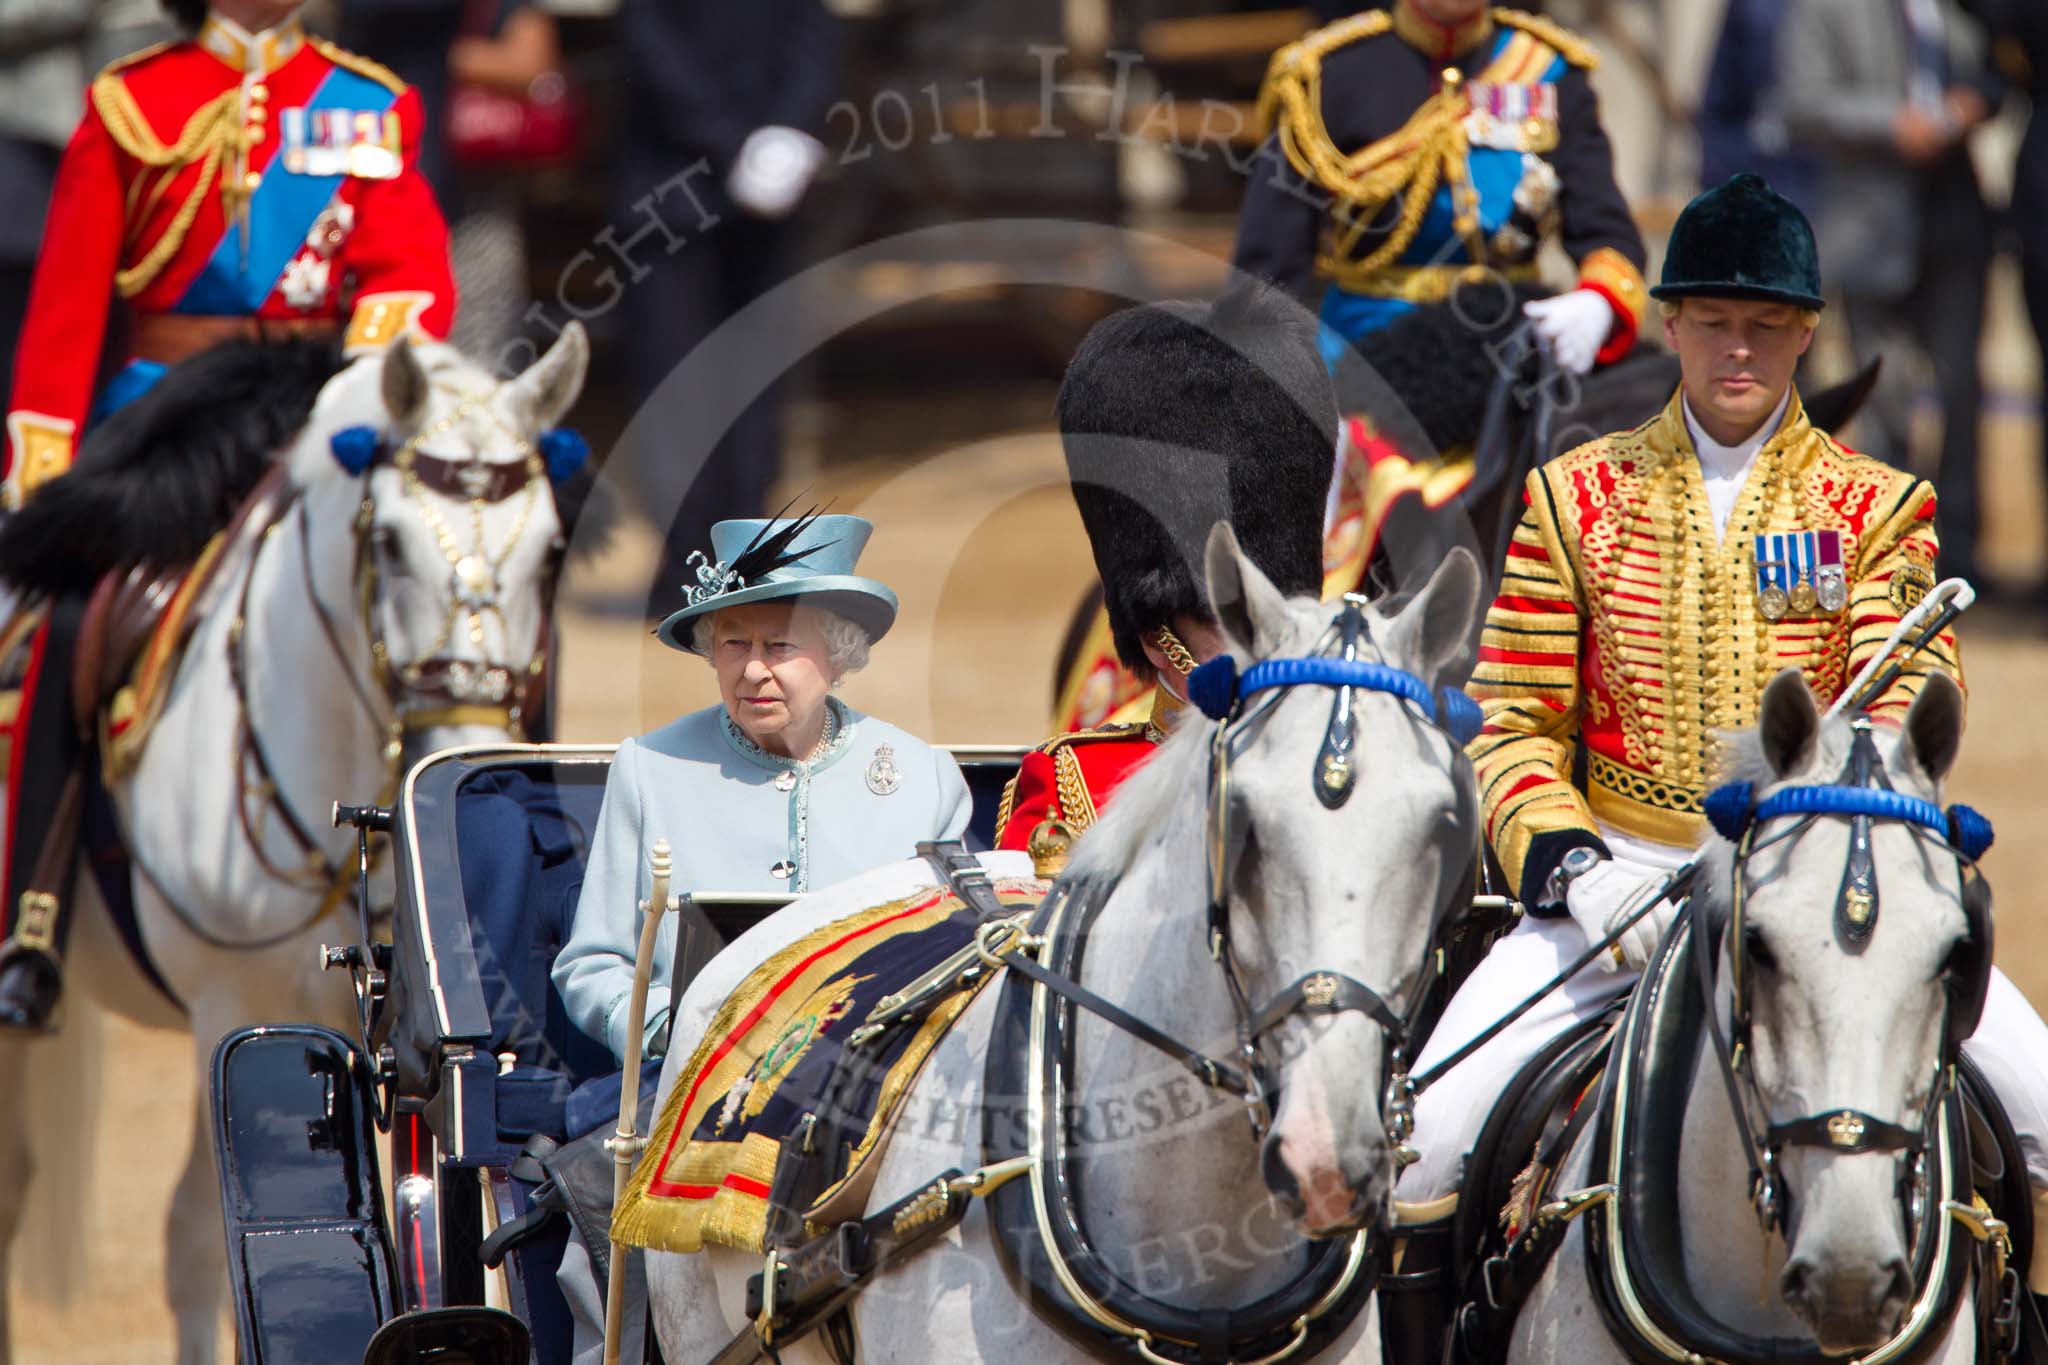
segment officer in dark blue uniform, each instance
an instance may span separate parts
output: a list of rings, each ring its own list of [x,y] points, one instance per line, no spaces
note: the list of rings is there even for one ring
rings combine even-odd
[[[1580,373],[1628,353],[1645,318],[1644,245],[1613,176],[1612,156],[1588,77],[1598,58],[1585,42],[1544,17],[1488,7],[1478,0],[1397,0],[1390,10],[1366,10],[1321,29],[1275,54],[1259,104],[1270,132],[1253,171],[1241,213],[1234,263],[1309,300],[1320,290],[1325,359],[1334,364],[1344,345],[1420,304],[1443,301],[1460,282],[1497,273],[1513,282],[1534,281],[1538,248],[1554,234],[1580,268],[1577,289],[1526,305],[1540,338],[1564,368]]]
[[[780,281],[792,269],[792,214],[827,156],[818,138],[840,86],[841,25],[819,0],[621,0],[617,20],[624,90],[616,224],[635,268],[624,290],[637,421],[657,445],[633,451],[635,481],[651,507],[682,506],[667,532],[668,562],[655,580],[663,593],[692,578],[681,560],[709,540],[712,522],[760,514],[778,465],[779,435],[775,393],[765,393],[724,433],[702,469],[682,469],[672,450],[676,432],[690,430],[721,399],[761,382],[740,357],[717,365],[689,392],[665,391],[659,412],[646,411],[648,400],[678,364],[726,320]],[[665,599],[655,604],[658,613],[682,605]]]

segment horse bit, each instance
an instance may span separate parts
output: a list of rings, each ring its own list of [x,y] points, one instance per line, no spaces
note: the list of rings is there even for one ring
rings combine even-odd
[[[1967,805],[1953,805],[1945,812],[1933,802],[1892,789],[1877,752],[1868,715],[1854,716],[1852,750],[1837,783],[1790,786],[1756,802],[1750,782],[1719,787],[1705,799],[1706,814],[1718,833],[1737,845],[1732,870],[1728,947],[1733,1000],[1727,1038],[1711,1014],[1707,1022],[1750,1169],[1752,1203],[1766,1233],[1785,1226],[1790,1200],[1778,1168],[1778,1154],[1786,1147],[1816,1147],[1841,1156],[1883,1150],[1905,1157],[1916,1188],[1924,1187],[1925,1150],[1934,1113],[1954,1082],[1953,1069],[1962,1043],[1976,1028],[1988,987],[1991,965],[1989,888],[1975,865],[1993,841],[1991,822]],[[1856,1109],[1842,1109],[1764,1125],[1760,1136],[1751,1113],[1768,1114],[1750,1056],[1752,966],[1747,963],[1744,916],[1748,859],[1767,847],[1792,840],[1822,816],[1849,817],[1851,825],[1848,854],[1832,918],[1838,940],[1849,952],[1860,952],[1872,936],[1881,907],[1870,830],[1875,819],[1904,824],[1920,842],[1936,834],[1958,862],[1966,927],[1966,938],[1944,970],[1946,1009],[1940,1056],[1918,1129],[1910,1129]],[[1713,925],[1697,923],[1695,961],[1704,1000],[1714,999]],[[1759,841],[1757,827],[1784,816],[1795,818],[1790,826]],[[1907,1199],[1917,1222],[1918,1202]]]

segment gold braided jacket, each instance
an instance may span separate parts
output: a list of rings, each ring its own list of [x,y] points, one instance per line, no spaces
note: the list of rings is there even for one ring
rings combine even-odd
[[[1480,780],[1487,834],[1513,885],[1520,886],[1532,841],[1554,831],[1598,832],[1594,817],[1630,835],[1684,847],[1703,836],[1702,800],[1711,785],[1715,735],[1755,724],[1760,694],[1781,669],[1799,667],[1824,705],[1837,695],[1935,581],[1934,493],[1927,483],[1846,448],[1810,424],[1795,391],[1776,433],[1761,447],[1718,544],[1703,477],[1678,397],[1644,426],[1584,445],[1531,473],[1498,596],[1489,611],[1471,689],[1488,721],[1469,749]],[[1754,536],[1829,529],[1841,532],[1849,602],[1838,614],[1817,608],[1772,622],[1758,611]],[[1946,631],[1870,710],[1897,721],[1933,666],[1961,679],[1955,640]],[[1581,792],[1571,781],[1575,743],[1587,749],[1589,785]]]

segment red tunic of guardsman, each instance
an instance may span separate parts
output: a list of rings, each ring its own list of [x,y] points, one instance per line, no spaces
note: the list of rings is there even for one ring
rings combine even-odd
[[[305,33],[294,19],[255,35],[217,14],[208,14],[192,39],[146,50],[108,67],[93,83],[84,118],[62,157],[25,323],[7,419],[9,489],[17,499],[67,469],[92,414],[110,295],[125,299],[133,318],[131,363],[98,398],[101,413],[139,394],[169,365],[221,340],[346,329],[350,350],[374,349],[409,329],[438,339],[449,331],[455,300],[444,220],[414,161],[423,117],[418,97],[385,68]]]
[[[1164,738],[1171,719],[1187,703],[1155,683],[1150,718],[1142,723],[1112,723],[1059,735],[1026,754],[997,814],[997,848],[1028,851],[1041,869],[1061,866],[1074,840],[1091,825],[1118,786],[1145,761]]]
[[[1213,526],[1227,521],[1247,557],[1288,597],[1316,597],[1324,583],[1322,524],[1338,430],[1334,385],[1317,352],[1315,318],[1274,289],[1249,281],[1236,284],[1216,304],[1168,303],[1125,310],[1101,322],[1085,337],[1063,380],[1056,409],[1074,496],[1104,589],[1102,629],[1115,649],[1112,671],[1145,679],[1150,701],[1132,722],[1073,728],[1027,755],[998,812],[998,846],[1030,851],[1042,875],[1053,875],[1120,785],[1150,757],[1185,705],[1183,676],[1225,647],[1210,609],[1203,579],[1205,546]]]

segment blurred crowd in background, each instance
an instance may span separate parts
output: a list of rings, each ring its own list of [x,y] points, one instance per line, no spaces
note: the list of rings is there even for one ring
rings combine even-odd
[[[1202,0],[311,0],[305,19],[418,86],[434,123],[421,159],[450,219],[461,298],[455,342],[515,369],[573,315],[591,327],[601,354],[582,420],[602,449],[718,323],[804,267],[879,243],[830,284],[903,304],[766,391],[727,433],[668,534],[679,551],[702,543],[710,520],[759,509],[787,461],[834,457],[841,434],[788,431],[786,399],[850,377],[869,385],[1056,375],[1083,328],[1129,296],[1205,292],[1219,283],[1255,132],[1251,106],[1270,51],[1349,8],[1270,9]],[[2029,86],[2048,65],[2048,7],[2035,0],[1556,0],[1542,7],[1603,50],[1596,79],[1623,186],[1654,248],[1687,196],[1741,169],[1761,170],[1816,221],[1838,365],[1882,352],[1886,376],[1850,441],[1937,479],[1946,558],[2006,602],[2048,617],[2048,587],[2010,557],[1986,570],[1977,553],[1986,429],[2024,431],[2039,462],[2038,362],[2011,352],[2020,310],[1997,300],[2019,278],[2037,341],[2048,337],[2048,126],[2029,119]],[[58,156],[100,64],[172,33],[155,0],[0,0],[0,343],[12,351]],[[1022,215],[1121,225],[1205,248],[1218,263],[1212,279],[1130,250],[1082,264],[1096,290],[1018,289],[962,235],[894,261],[886,245],[910,229]],[[773,191],[749,190],[740,163],[758,154],[784,157]],[[659,432],[687,419],[692,395],[662,391],[675,410],[637,427]],[[763,128],[808,134],[789,148],[752,141]]]

